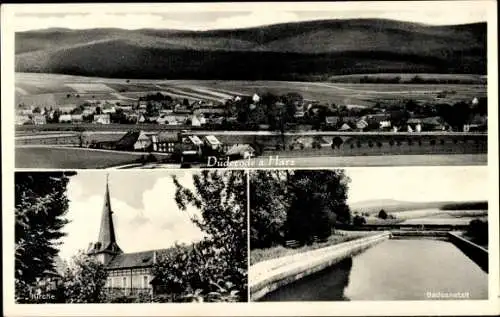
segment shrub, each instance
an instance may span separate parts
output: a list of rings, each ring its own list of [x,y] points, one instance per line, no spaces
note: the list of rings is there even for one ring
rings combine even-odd
[[[383,219],[384,219],[384,220],[388,218],[388,214],[386,213],[384,209],[381,209],[378,214],[378,218]]]
[[[356,226],[361,226],[365,224],[366,224],[366,220],[365,217],[357,215],[355,217],[354,215],[353,221],[353,225]]]

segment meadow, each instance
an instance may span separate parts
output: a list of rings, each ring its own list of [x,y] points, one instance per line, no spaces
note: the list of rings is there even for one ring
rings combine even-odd
[[[107,168],[125,164],[133,163],[140,159],[144,153],[124,153],[75,148],[33,147],[26,148],[22,147],[17,147],[15,151],[15,162],[16,168],[48,168],[71,169]]]
[[[20,104],[46,106],[78,105],[93,100],[110,100],[119,101],[123,104],[133,104],[137,102],[138,97],[150,93],[161,92],[180,99],[197,100],[205,100],[217,103],[238,95],[261,94],[267,92],[278,94],[284,94],[290,92],[301,93],[306,100],[343,105],[374,106],[377,102],[387,102],[410,99],[422,102],[444,102],[451,103],[461,100],[471,100],[475,97],[485,97],[487,93],[486,84],[413,84],[409,83],[391,84],[315,82],[283,81],[274,81],[208,80],[159,80],[125,79],[90,77],[35,73],[16,73],[16,105]],[[437,98],[438,94],[444,91],[449,92],[442,98]]]

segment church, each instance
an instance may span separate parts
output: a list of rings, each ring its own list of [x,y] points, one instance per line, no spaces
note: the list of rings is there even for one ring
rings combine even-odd
[[[113,220],[113,212],[111,207],[109,185],[107,180],[98,240],[94,243],[90,243],[87,254],[94,257],[100,262],[105,265],[109,274],[105,285],[106,291],[110,294],[118,296],[129,295],[136,295],[140,293],[153,294],[152,279],[153,281],[152,268],[156,261],[158,255],[166,252],[170,249],[162,249],[130,253],[126,253],[118,246]]]

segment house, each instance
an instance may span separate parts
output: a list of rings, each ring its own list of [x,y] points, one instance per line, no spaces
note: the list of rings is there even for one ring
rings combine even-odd
[[[301,110],[297,111],[296,111],[294,115],[295,118],[303,118],[305,116],[305,112]]]
[[[83,115],[81,114],[72,114],[71,117],[71,122],[74,123],[79,123],[83,122]]]
[[[83,116],[89,116],[94,114],[96,112],[91,109],[87,108],[83,110],[82,113]]]
[[[439,117],[425,117],[427,118],[422,118],[421,121],[422,129],[425,131],[445,131],[446,127],[443,120]]]
[[[347,123],[343,123],[341,127],[340,126],[339,131],[348,131],[352,130],[351,126]]]
[[[188,155],[186,156],[198,155],[202,153],[202,150],[203,142],[198,136],[188,135],[189,136],[184,136],[181,138],[182,150],[182,155],[184,156]]]
[[[28,124],[32,122],[30,118],[26,115],[16,115],[16,125],[23,125]]]
[[[179,142],[178,135],[174,133],[168,132],[160,132],[159,134],[153,135],[151,136],[153,148],[153,151],[170,153],[174,153],[176,144],[180,143]]]
[[[157,119],[157,123],[160,124],[177,125],[180,123],[177,120],[176,116],[170,115],[159,115],[161,116]]]
[[[255,156],[255,151],[251,145],[247,144],[234,144],[226,151],[226,155],[230,157],[234,157],[249,158]]]
[[[205,136],[204,140],[206,145],[212,149],[213,150],[217,150],[221,148],[222,146],[222,142],[219,141],[216,137],[212,135],[207,135],[209,136]]]
[[[20,109],[16,112],[20,115],[29,116],[33,114],[33,110],[29,108],[22,108],[24,109]]]
[[[58,121],[59,119],[59,123],[71,123],[72,121],[72,116],[68,114],[62,114],[61,116],[60,114]]]
[[[329,116],[325,117],[325,125],[329,126],[330,127],[335,127],[339,124],[340,120],[341,119],[337,116]]]
[[[358,130],[362,130],[367,128],[368,127],[368,123],[364,120],[363,119],[359,120],[356,124],[356,127]]]
[[[99,124],[109,124],[111,123],[110,118],[110,114],[102,114],[98,115],[94,115],[94,123]]]
[[[124,252],[117,243],[117,232],[115,232],[114,217],[115,212],[120,212],[112,210],[109,186],[107,182],[106,184],[99,234],[97,241],[89,244],[87,254],[103,264],[108,274],[105,284],[105,291],[109,296],[113,297],[143,294],[148,295],[152,295],[156,290],[152,283],[154,276],[152,270],[154,265],[159,257],[169,252],[173,249],[159,249],[129,253]]]
[[[76,104],[68,104],[64,105],[59,105],[58,108],[63,114],[68,114],[72,111],[77,107]]]
[[[32,116],[32,121],[34,125],[42,125],[47,123],[46,121],[46,117],[43,115],[39,114]]]
[[[149,150],[152,145],[152,141],[150,137],[145,134],[144,131],[137,130],[133,130],[128,132],[119,140],[117,142],[115,146],[117,150],[130,151],[145,151]]]
[[[142,113],[138,115],[137,123],[144,123],[146,122],[146,118],[144,114]]]
[[[203,116],[193,115],[191,118],[191,124],[192,126],[196,126],[198,127],[203,125],[206,124],[206,121],[204,117]]]
[[[254,103],[258,103],[260,100],[261,99],[260,96],[255,93],[252,97],[252,99]]]
[[[116,109],[115,106],[107,105],[105,105],[102,109],[102,113],[105,114],[109,114],[116,113]]]

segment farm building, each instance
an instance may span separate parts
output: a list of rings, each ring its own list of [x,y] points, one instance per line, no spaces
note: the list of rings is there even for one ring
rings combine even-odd
[[[32,119],[34,125],[42,125],[47,123],[46,118],[44,115],[38,114],[33,116]]]
[[[157,119],[157,123],[160,124],[177,125],[179,124],[176,117],[172,115],[162,115]]]
[[[76,104],[64,104],[66,105],[61,105],[57,106],[60,111],[64,114],[68,114],[72,111],[77,107]]]
[[[108,114],[101,114],[99,115],[94,115],[94,123],[99,124],[109,124],[111,123],[110,119],[110,115]]]
[[[68,114],[63,114],[59,116],[59,123],[71,123],[72,121],[72,116]]]
[[[176,134],[171,133],[167,132],[161,132],[161,133],[154,135],[151,136],[152,141],[153,151],[172,153],[175,151],[175,145],[179,142],[178,135]]]
[[[152,142],[149,136],[148,136],[142,131],[137,130],[133,130],[128,132],[117,142],[115,146],[117,150],[130,151],[146,151],[150,149],[152,145]]]

